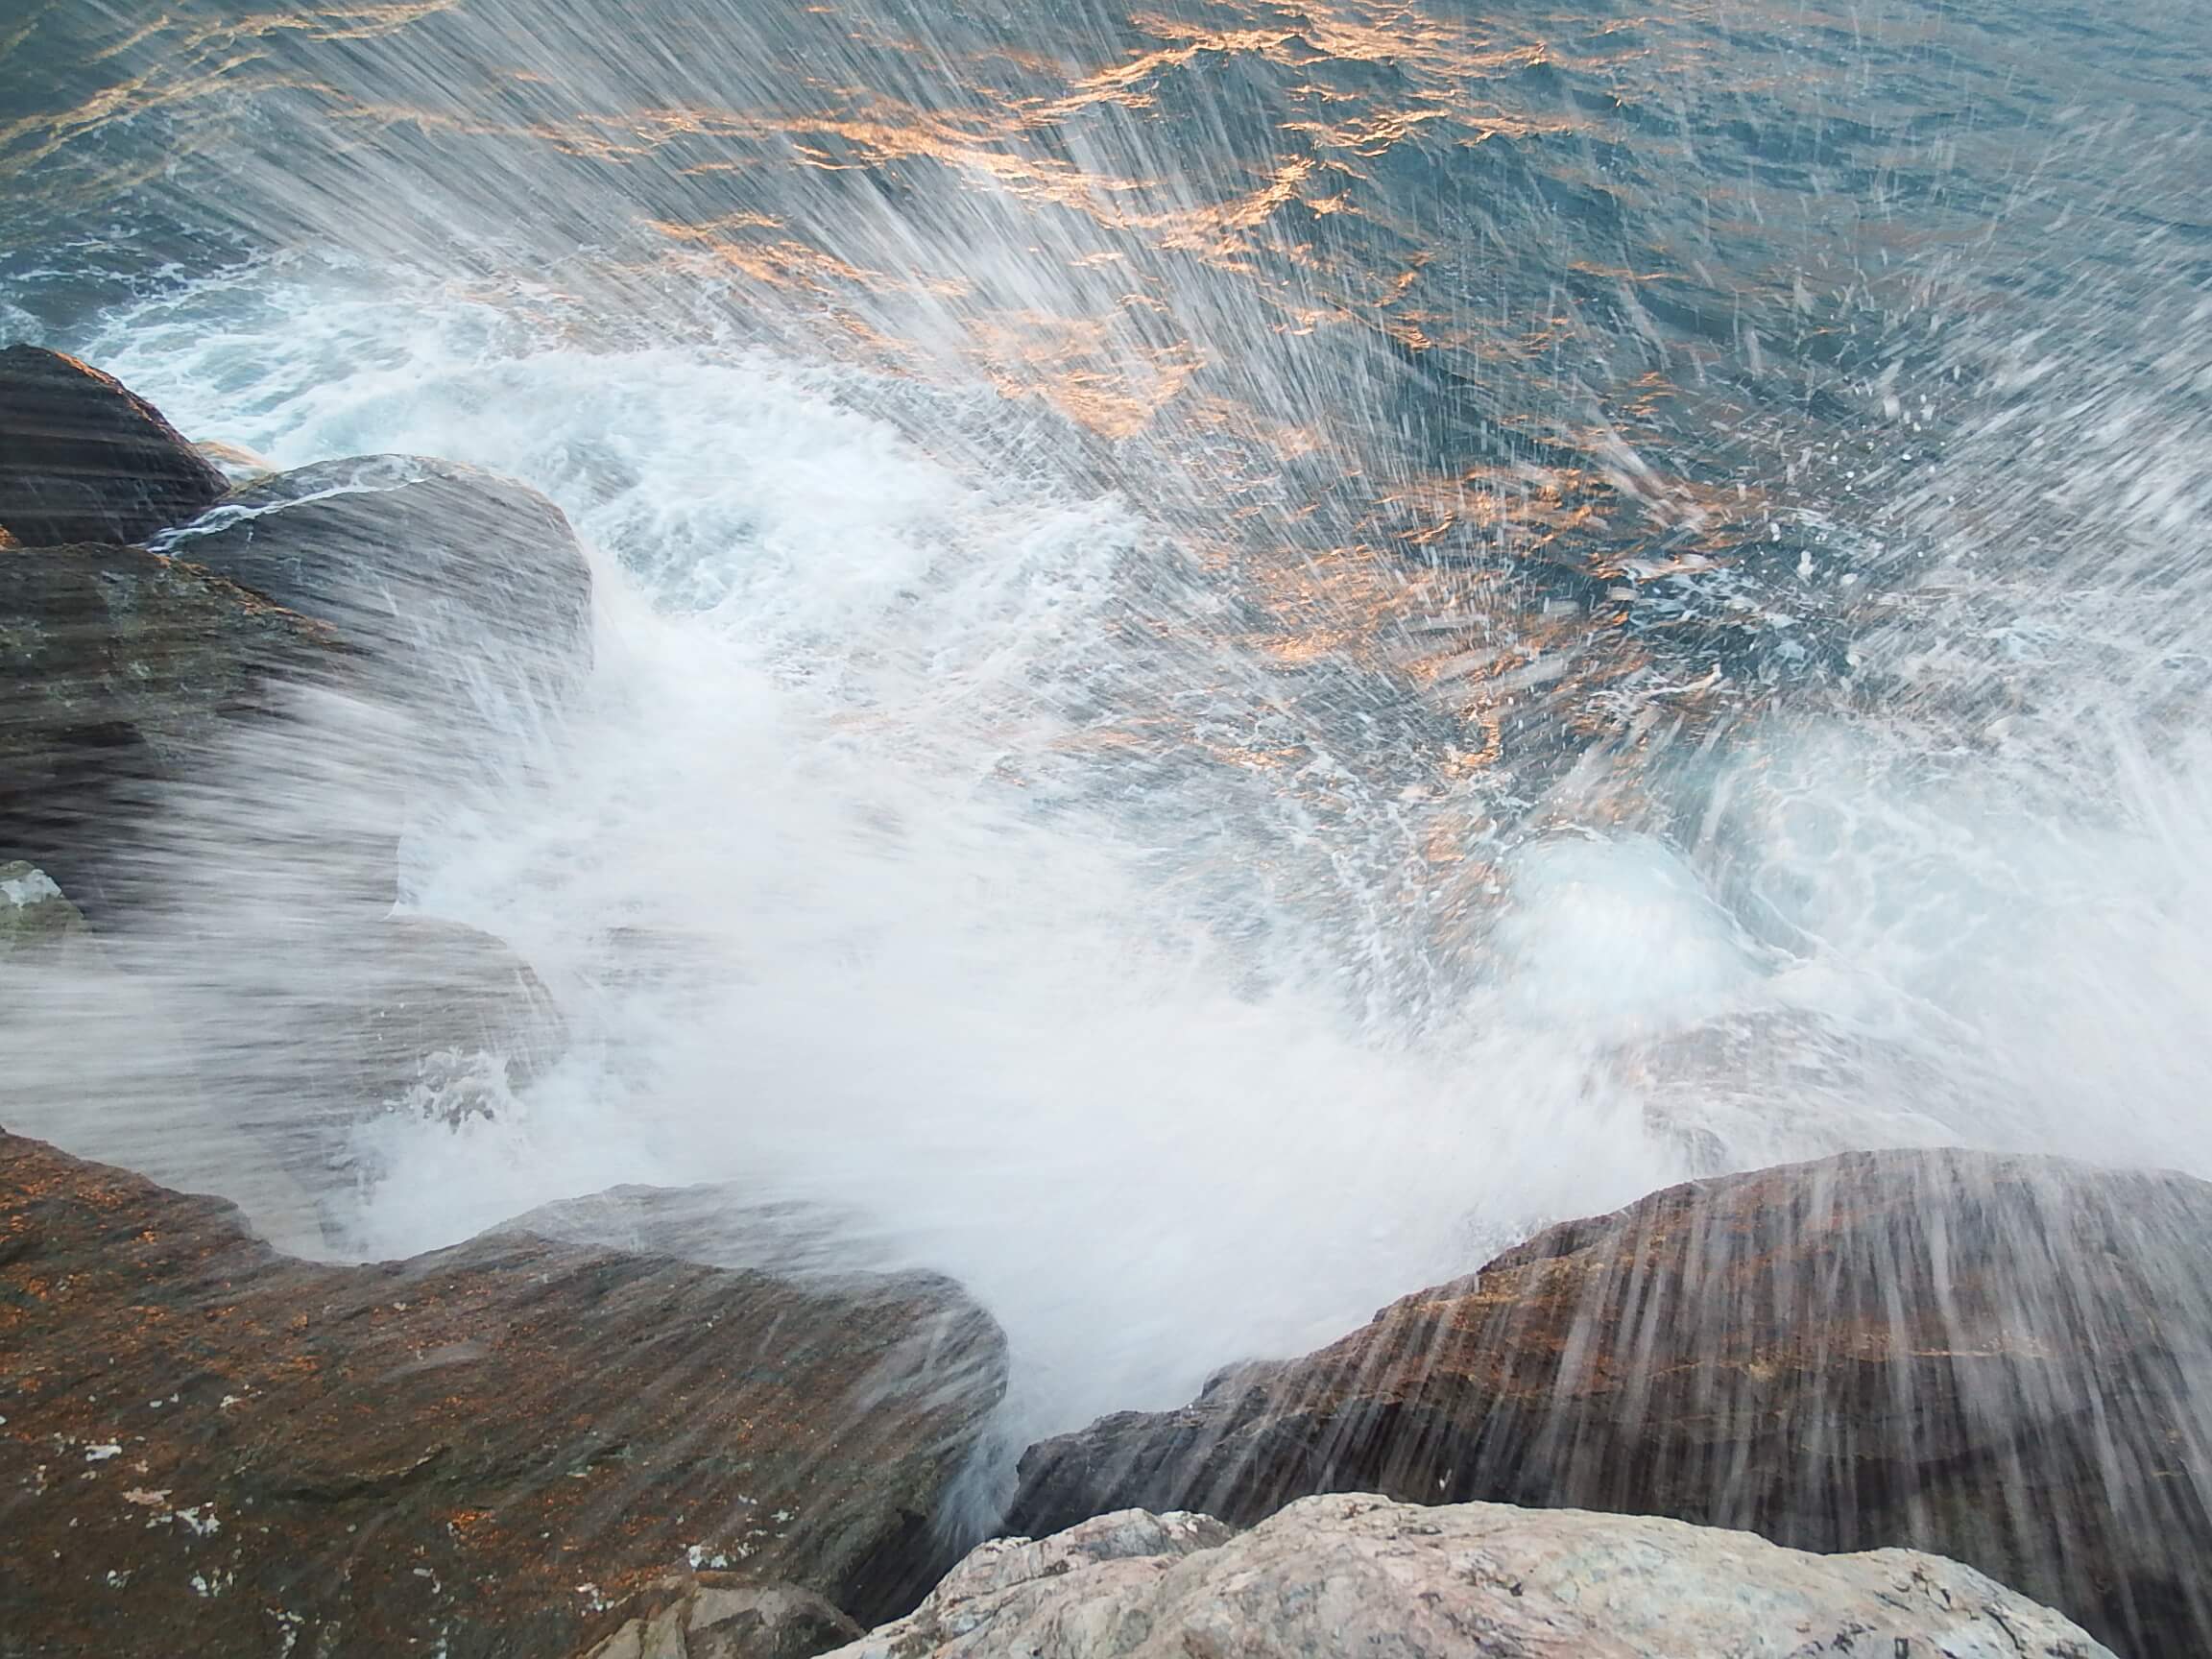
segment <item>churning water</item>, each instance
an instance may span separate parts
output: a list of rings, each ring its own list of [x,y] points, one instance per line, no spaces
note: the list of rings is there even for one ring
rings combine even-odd
[[[242,861],[180,830],[161,879],[201,899],[189,930],[15,1012],[8,1124],[243,1199],[288,1244],[373,1257],[439,1246],[545,1200],[623,1182],[715,1182],[833,1205],[873,1251],[955,1273],[1007,1326],[1028,1429],[1179,1399],[1222,1360],[1306,1348],[1550,1218],[1607,1208],[1685,1174],[1863,1146],[1961,1142],[2212,1171],[2200,1049],[2212,981],[2212,199],[2204,114],[2212,15],[2193,0],[1670,0],[1652,7],[1169,0],[1166,8],[784,0],[342,0],[301,9],[50,0],[0,44],[0,173],[19,209],[0,255],[0,326],[107,367],[187,431],[294,464],[392,450],[480,463],[553,495],[591,549],[599,589],[592,682],[560,720],[527,718],[407,825],[402,908],[488,929],[536,968],[569,1026],[566,1057],[488,1113],[414,1100],[364,1118],[312,1181],[317,1231],[291,1235],[239,1121],[317,1111],[274,1005],[320,957],[300,941],[280,836]],[[348,711],[321,745],[241,751],[209,824],[346,812]]]

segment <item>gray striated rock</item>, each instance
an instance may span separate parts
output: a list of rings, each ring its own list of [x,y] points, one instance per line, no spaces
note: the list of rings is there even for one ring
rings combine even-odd
[[[343,998],[329,1007],[338,1036],[338,1062],[358,1080],[355,1091],[365,1101],[387,1104],[448,1083],[456,1067],[483,1074],[493,1089],[521,1089],[558,1060],[567,1046],[565,1026],[550,996],[533,971],[499,940],[469,926],[433,917],[396,916],[350,940],[333,941],[333,950],[352,953],[351,971],[334,968],[317,987],[317,995]],[[447,1101],[446,1117],[468,1116],[473,1108],[466,1096]]]
[[[340,666],[341,650],[330,631],[194,565],[126,545],[85,544],[0,550],[0,849],[36,863],[97,918],[133,860],[149,806],[182,781],[201,776],[213,754],[238,733],[241,717],[271,715],[284,705],[273,682],[327,680]]]
[[[1808,1659],[1823,1655],[1914,1659],[2113,1659],[2080,1628],[1962,1565],[1906,1550],[1824,1557],[1783,1549],[1754,1536],[1665,1520],[1475,1503],[1428,1508],[1358,1494],[1307,1498],[1239,1537],[1205,1516],[1127,1511],[1093,1519],[1045,1541],[1000,1540],[975,1550],[912,1616],[834,1651],[829,1659],[1334,1659],[1351,1652],[1430,1659]]]
[[[264,1237],[287,1251],[313,1256],[360,1253],[358,1186],[378,1172],[383,1120],[397,1117],[450,1125],[500,1115],[567,1051],[568,1028],[557,1005],[531,967],[499,939],[464,924],[422,916],[362,917],[340,910],[313,929],[283,930],[248,912],[233,935],[131,931],[63,950],[12,954],[7,942],[6,880],[0,880],[0,966],[10,970],[0,1002],[12,1018],[8,1068],[0,1069],[0,1123],[63,1141],[82,1154],[113,1160],[182,1190],[217,1192],[243,1206]]]
[[[527,1213],[512,1224],[544,1237],[602,1248],[673,1257],[717,1266],[766,1271],[798,1280],[835,1280],[850,1273],[896,1271],[903,1262],[861,1214],[814,1201],[763,1200],[739,1183],[713,1183],[683,1188],[621,1186],[583,1197],[556,1201]]]
[[[194,516],[220,496],[228,485],[214,462],[200,453],[152,406],[96,369],[58,352],[19,343],[0,350],[0,524],[25,546],[87,541],[136,542]]]
[[[200,1022],[194,1061],[227,1127],[242,1135],[257,1165],[306,1191],[349,1190],[333,1175],[358,1171],[357,1133],[370,1121],[388,1113],[458,1125],[471,1118],[495,1117],[567,1051],[568,1029],[553,999],[531,967],[498,939],[466,925],[428,916],[393,916],[295,940],[261,970],[234,968],[224,993],[256,1009],[257,1020],[232,1036],[211,1021]],[[349,1249],[342,1222],[351,1207],[341,1201],[323,1215],[323,1243]],[[228,1176],[205,1170],[198,1182],[229,1190]],[[286,1235],[279,1241],[299,1248],[312,1241]]]
[[[469,727],[465,713],[497,721],[560,702],[590,662],[591,580],[588,562],[560,508],[522,484],[452,462],[409,456],[373,456],[325,462],[247,484],[164,542],[170,550],[291,609],[336,624],[346,641],[384,668],[366,683],[441,728]]]

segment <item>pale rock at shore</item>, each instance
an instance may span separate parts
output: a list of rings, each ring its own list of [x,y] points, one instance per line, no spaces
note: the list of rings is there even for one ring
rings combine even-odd
[[[806,1659],[861,1633],[858,1625],[826,1599],[790,1582],[749,1582],[728,1574],[704,1572],[671,1575],[654,1588],[647,1610],[628,1620],[589,1652],[586,1659]]]
[[[83,915],[52,879],[39,867],[22,860],[0,861],[0,959],[29,948],[50,946],[84,935],[87,929]]]
[[[1825,1557],[1785,1549],[1752,1535],[1663,1519],[1471,1503],[1428,1508],[1361,1494],[1305,1498],[1240,1536],[1204,1516],[1129,1510],[1095,1518],[1044,1541],[999,1540],[974,1550],[913,1615],[832,1652],[829,1659],[1333,1659],[1350,1652],[1421,1659],[1787,1659],[1853,1654],[1891,1659],[2113,1659],[2109,1651],[2071,1622],[1945,1558],[1896,1549]]]
[[[193,449],[215,468],[232,488],[241,488],[276,476],[278,470],[273,463],[259,453],[242,445],[220,440],[202,440],[192,443]]]

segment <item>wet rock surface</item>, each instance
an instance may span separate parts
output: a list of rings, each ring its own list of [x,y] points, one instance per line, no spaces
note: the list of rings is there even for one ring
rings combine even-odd
[[[244,1139],[228,1141],[233,1159],[243,1155],[300,1190],[324,1194],[313,1234],[294,1237],[271,1229],[275,1241],[314,1252],[358,1253],[348,1228],[352,1183],[362,1172],[359,1132],[378,1118],[395,1114],[454,1126],[509,1112],[516,1097],[560,1061],[569,1044],[566,1023],[542,981],[504,942],[478,929],[439,917],[399,915],[351,923],[297,940],[262,973],[237,969],[222,994],[241,998],[261,1013],[250,1040],[233,1048],[204,1040],[180,1053],[180,1064],[198,1067],[210,1108]],[[245,1198],[228,1171],[209,1169],[178,1176]]]
[[[866,1623],[903,1611],[948,1565],[928,1520],[1002,1387],[1003,1343],[992,1320],[946,1280],[913,1274],[828,1288],[508,1232],[405,1262],[333,1268],[280,1256],[250,1235],[235,1211],[16,1136],[0,1136],[0,1654],[446,1653],[457,1656],[580,1652],[616,1633],[634,1599],[687,1566],[732,1576],[708,1587],[787,1583]]]
[[[409,456],[372,456],[322,463],[250,483],[169,541],[169,549],[302,613],[327,620],[387,672],[371,680],[397,702],[450,722],[471,708],[485,717],[555,704],[567,694],[590,661],[591,577],[585,555],[560,508],[527,486],[457,463]]]
[[[1684,1184],[1608,1215],[1556,1226],[1469,1277],[1403,1299],[1340,1342],[1299,1360],[1235,1367],[1182,1411],[1116,1415],[1027,1452],[1010,1524],[1037,1534],[1120,1507],[1193,1508],[1252,1522],[1306,1493],[1365,1490],[1415,1502],[1488,1501],[1667,1515],[1825,1551],[1904,1545],[1958,1558],[2070,1615],[2128,1654],[2212,1651],[2212,1185],[2176,1175],[2105,1170],[2052,1160],[1938,1151],[1865,1153]]]
[[[795,1279],[835,1280],[856,1272],[889,1271],[898,1265],[898,1253],[854,1212],[819,1202],[788,1200],[760,1201],[737,1183],[708,1183],[681,1189],[624,1185],[576,1199],[557,1201],[527,1213],[510,1225],[571,1242],[617,1250],[674,1256],[717,1266],[761,1270]]]
[[[418,915],[369,916],[333,904],[316,924],[293,928],[248,910],[243,935],[224,933],[225,908],[175,919],[168,929],[98,937],[63,933],[68,950],[46,949],[48,902],[16,912],[4,902],[10,886],[0,866],[0,1001],[14,1020],[11,1069],[0,1072],[0,1120],[189,1190],[216,1192],[240,1204],[262,1236],[280,1248],[318,1258],[370,1254],[359,1224],[358,1183],[380,1173],[378,1135],[396,1117],[451,1127],[507,1115],[567,1051],[567,1023],[538,974],[502,940],[456,921]]]
[[[1415,1659],[1798,1659],[1813,1654],[1946,1655],[1958,1659],[2110,1659],[2109,1651],[2074,1624],[1959,1564],[1904,1549],[1825,1557],[1781,1549],[1755,1536],[1663,1520],[1479,1503],[1428,1507],[1351,1495],[1307,1498],[1238,1537],[1204,1516],[1126,1511],[1094,1519],[1048,1539],[994,1541],[970,1555],[913,1616],[835,1651],[838,1659],[1187,1659],[1190,1655],[1317,1659],[1362,1651]]]
[[[306,988],[305,1021],[330,1037],[326,1081],[333,1095],[372,1105],[386,1105],[449,1083],[456,1067],[482,1073],[482,1087],[497,1092],[525,1087],[559,1059],[566,1045],[565,1025],[548,992],[528,965],[497,939],[464,924],[424,916],[394,916],[353,936],[331,939],[327,970]],[[466,1094],[447,1102],[448,1116],[466,1116],[483,1104]]]
[[[200,453],[150,404],[106,374],[73,358],[20,343],[0,350],[0,525],[23,546],[95,541],[135,542],[192,517],[223,494],[228,481],[213,461]]]
[[[641,1594],[635,1613],[585,1659],[808,1659],[864,1634],[854,1622],[819,1596],[788,1583],[748,1581],[727,1574],[706,1572],[672,1575]]]
[[[91,911],[113,899],[136,830],[166,786],[197,775],[244,716],[266,716],[280,707],[275,681],[326,678],[338,665],[342,650],[331,631],[190,564],[125,545],[83,544],[0,550],[0,852],[33,860]]]

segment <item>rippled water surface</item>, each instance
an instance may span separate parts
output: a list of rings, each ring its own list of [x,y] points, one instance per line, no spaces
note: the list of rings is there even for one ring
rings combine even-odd
[[[0,330],[83,353],[156,400],[190,435],[248,445],[280,465],[393,449],[486,464],[552,493],[591,546],[600,580],[598,669],[571,722],[521,730],[483,788],[424,805],[408,835],[404,905],[493,930],[539,969],[579,1039],[563,1068],[488,1118],[384,1112],[330,1165],[313,1247],[367,1256],[441,1244],[546,1198],[623,1181],[729,1180],[837,1204],[882,1247],[958,1272],[1008,1324],[1035,1425],[1177,1398],[1224,1358],[1305,1347],[1545,1218],[1607,1207],[1683,1174],[1860,1145],[1960,1141],[2212,1169],[2198,1044],[2212,982],[2212,629],[2201,602],[2212,484],[2212,11],[2185,0],[1313,6],[449,0],[294,7],[37,0],[0,35]],[[90,1113],[11,1106],[11,1124],[250,1197],[237,1145],[171,1112],[137,1022],[117,1019],[110,1077],[67,1040]],[[232,1009],[277,978],[251,892],[228,898],[236,957],[169,965],[177,994]],[[228,1052],[239,1096],[282,1098],[296,1054]]]

